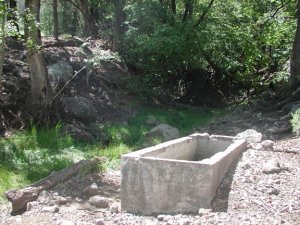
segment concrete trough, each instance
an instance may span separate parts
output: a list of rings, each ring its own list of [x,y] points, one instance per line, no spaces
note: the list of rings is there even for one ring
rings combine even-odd
[[[222,179],[233,161],[238,157],[241,152],[245,150],[247,145],[245,140],[237,140],[233,137],[195,133],[189,136],[170,141],[151,147],[127,154],[122,156],[121,180],[121,204],[122,210],[133,213],[148,215],[162,213],[166,214],[187,213],[197,213],[200,208],[211,208],[211,202]]]

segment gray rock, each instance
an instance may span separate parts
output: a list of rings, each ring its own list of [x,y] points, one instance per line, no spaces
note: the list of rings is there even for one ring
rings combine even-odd
[[[189,225],[190,223],[191,222],[187,219],[182,219],[179,221],[179,225]]]
[[[166,215],[158,215],[157,218],[158,221],[164,221],[164,216]]]
[[[236,135],[236,138],[239,139],[243,139],[247,140],[248,143],[252,144],[256,144],[261,142],[262,138],[262,134],[252,129],[249,129],[245,131]]]
[[[91,205],[96,207],[99,208],[107,208],[109,205],[109,200],[106,198],[99,195],[97,195],[92,197],[88,200]]]
[[[96,183],[94,183],[89,186],[85,188],[83,192],[88,195],[90,196],[100,194],[101,191],[100,190]]]
[[[59,211],[59,207],[56,205],[52,206],[46,206],[42,208],[42,211],[45,212],[57,213]]]
[[[65,125],[64,125],[62,129],[62,133],[65,134],[69,135],[75,139],[78,140],[85,142],[91,143],[95,140],[92,134],[91,134],[85,130],[79,127],[73,125],[67,124]]]
[[[210,214],[212,211],[212,209],[200,208],[198,213],[200,217],[201,216],[202,216]]]
[[[66,82],[75,74],[73,74],[74,72],[72,67],[70,64],[66,62],[61,61],[59,62],[48,66],[48,73],[51,81],[56,82],[54,83],[61,82]]]
[[[110,209],[111,211],[111,213],[119,213],[120,211],[120,207],[117,205],[112,205]]]
[[[68,203],[68,200],[65,198],[61,196],[57,196],[56,198],[55,196],[55,199],[59,205],[64,205]]]
[[[268,174],[278,173],[282,171],[282,168],[281,168],[279,163],[277,159],[274,159],[270,160],[266,163],[263,166],[263,170],[262,168],[263,173]]]
[[[153,117],[150,117],[146,119],[145,124],[149,126],[154,126],[158,125],[158,120]]]
[[[275,142],[271,140],[266,140],[261,143],[262,149],[268,151],[272,151],[274,150],[274,146]]]
[[[279,190],[275,188],[272,188],[268,190],[267,193],[267,194],[272,195],[279,195],[280,191]]]
[[[146,138],[149,139],[158,138],[162,140],[160,141],[168,141],[174,139],[179,138],[179,131],[178,129],[166,124],[161,124],[153,128],[146,134]]]
[[[100,219],[95,221],[95,225],[105,225],[104,221]]]
[[[76,223],[70,220],[64,220],[59,224],[62,225],[76,225]]]
[[[82,122],[86,123],[90,123],[95,121],[97,116],[97,112],[94,106],[92,101],[87,98],[83,97],[66,97],[62,99],[61,103],[61,107],[62,113],[66,114],[67,115],[72,116]]]
[[[39,205],[39,202],[35,201],[31,201],[33,202],[28,202],[26,208],[27,211],[29,211],[37,209]]]

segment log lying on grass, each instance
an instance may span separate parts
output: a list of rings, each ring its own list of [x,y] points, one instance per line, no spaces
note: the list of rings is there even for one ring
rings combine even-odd
[[[97,157],[90,160],[83,160],[67,168],[57,172],[51,174],[47,177],[33,184],[22,189],[14,190],[10,190],[5,193],[6,197],[12,204],[12,210],[11,214],[14,215],[25,211],[26,209],[27,203],[36,200],[41,192],[45,190],[49,189],[55,186],[59,183],[67,180],[76,174],[83,169],[90,167],[97,164],[97,163],[104,162],[106,159],[102,157]]]

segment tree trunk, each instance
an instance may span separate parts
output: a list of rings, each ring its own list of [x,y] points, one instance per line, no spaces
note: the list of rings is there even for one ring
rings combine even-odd
[[[41,44],[41,39],[39,30],[36,25],[36,22],[39,22],[40,0],[26,0],[26,6],[29,10],[29,14],[32,14],[26,16],[25,27],[25,38],[27,54],[26,53],[31,79],[31,104],[39,106],[46,106],[50,105],[51,101],[51,90],[49,82],[48,75],[44,59],[40,50],[38,49]]]
[[[0,93],[2,90],[2,86],[3,68],[5,52],[5,41],[6,31],[5,26],[7,18],[6,9],[7,11],[7,1],[1,3],[1,38],[0,55]]]
[[[113,38],[113,51],[118,51],[120,46],[120,39],[125,30],[123,25],[125,18],[124,7],[126,3],[126,0],[115,0],[114,3],[114,20],[115,18],[113,32],[114,33]]]
[[[58,27],[58,15],[57,6],[58,2],[57,1],[59,0],[53,0],[53,35],[56,40],[58,40],[58,34],[59,36]]]
[[[300,0],[298,0],[297,7],[297,25],[295,37],[293,45],[290,63],[290,74],[291,72],[290,80],[290,84],[293,89],[299,87],[300,83]]]
[[[9,201],[12,202],[12,210],[11,214],[14,215],[21,213],[26,210],[27,203],[36,200],[41,192],[45,190],[49,189],[55,186],[59,183],[61,183],[67,180],[76,174],[84,169],[89,169],[98,164],[105,161],[105,158],[97,157],[90,160],[83,160],[67,168],[57,172],[51,174],[47,177],[33,184],[22,189],[16,190],[10,190],[5,193],[6,196]]]
[[[88,0],[80,0],[79,2],[81,11],[83,16],[84,22],[84,34],[82,34],[86,37],[93,36],[91,37],[96,37],[98,34],[98,29],[97,24],[91,13]]]

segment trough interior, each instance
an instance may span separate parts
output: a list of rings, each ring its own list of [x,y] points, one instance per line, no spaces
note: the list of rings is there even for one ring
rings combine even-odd
[[[232,140],[228,139],[221,139],[208,137],[199,139],[194,137],[190,137],[189,139],[185,139],[179,142],[174,145],[164,147],[155,151],[149,152],[142,157],[149,157],[180,160],[195,161],[200,161],[211,157],[219,152],[225,151],[233,142]]]

